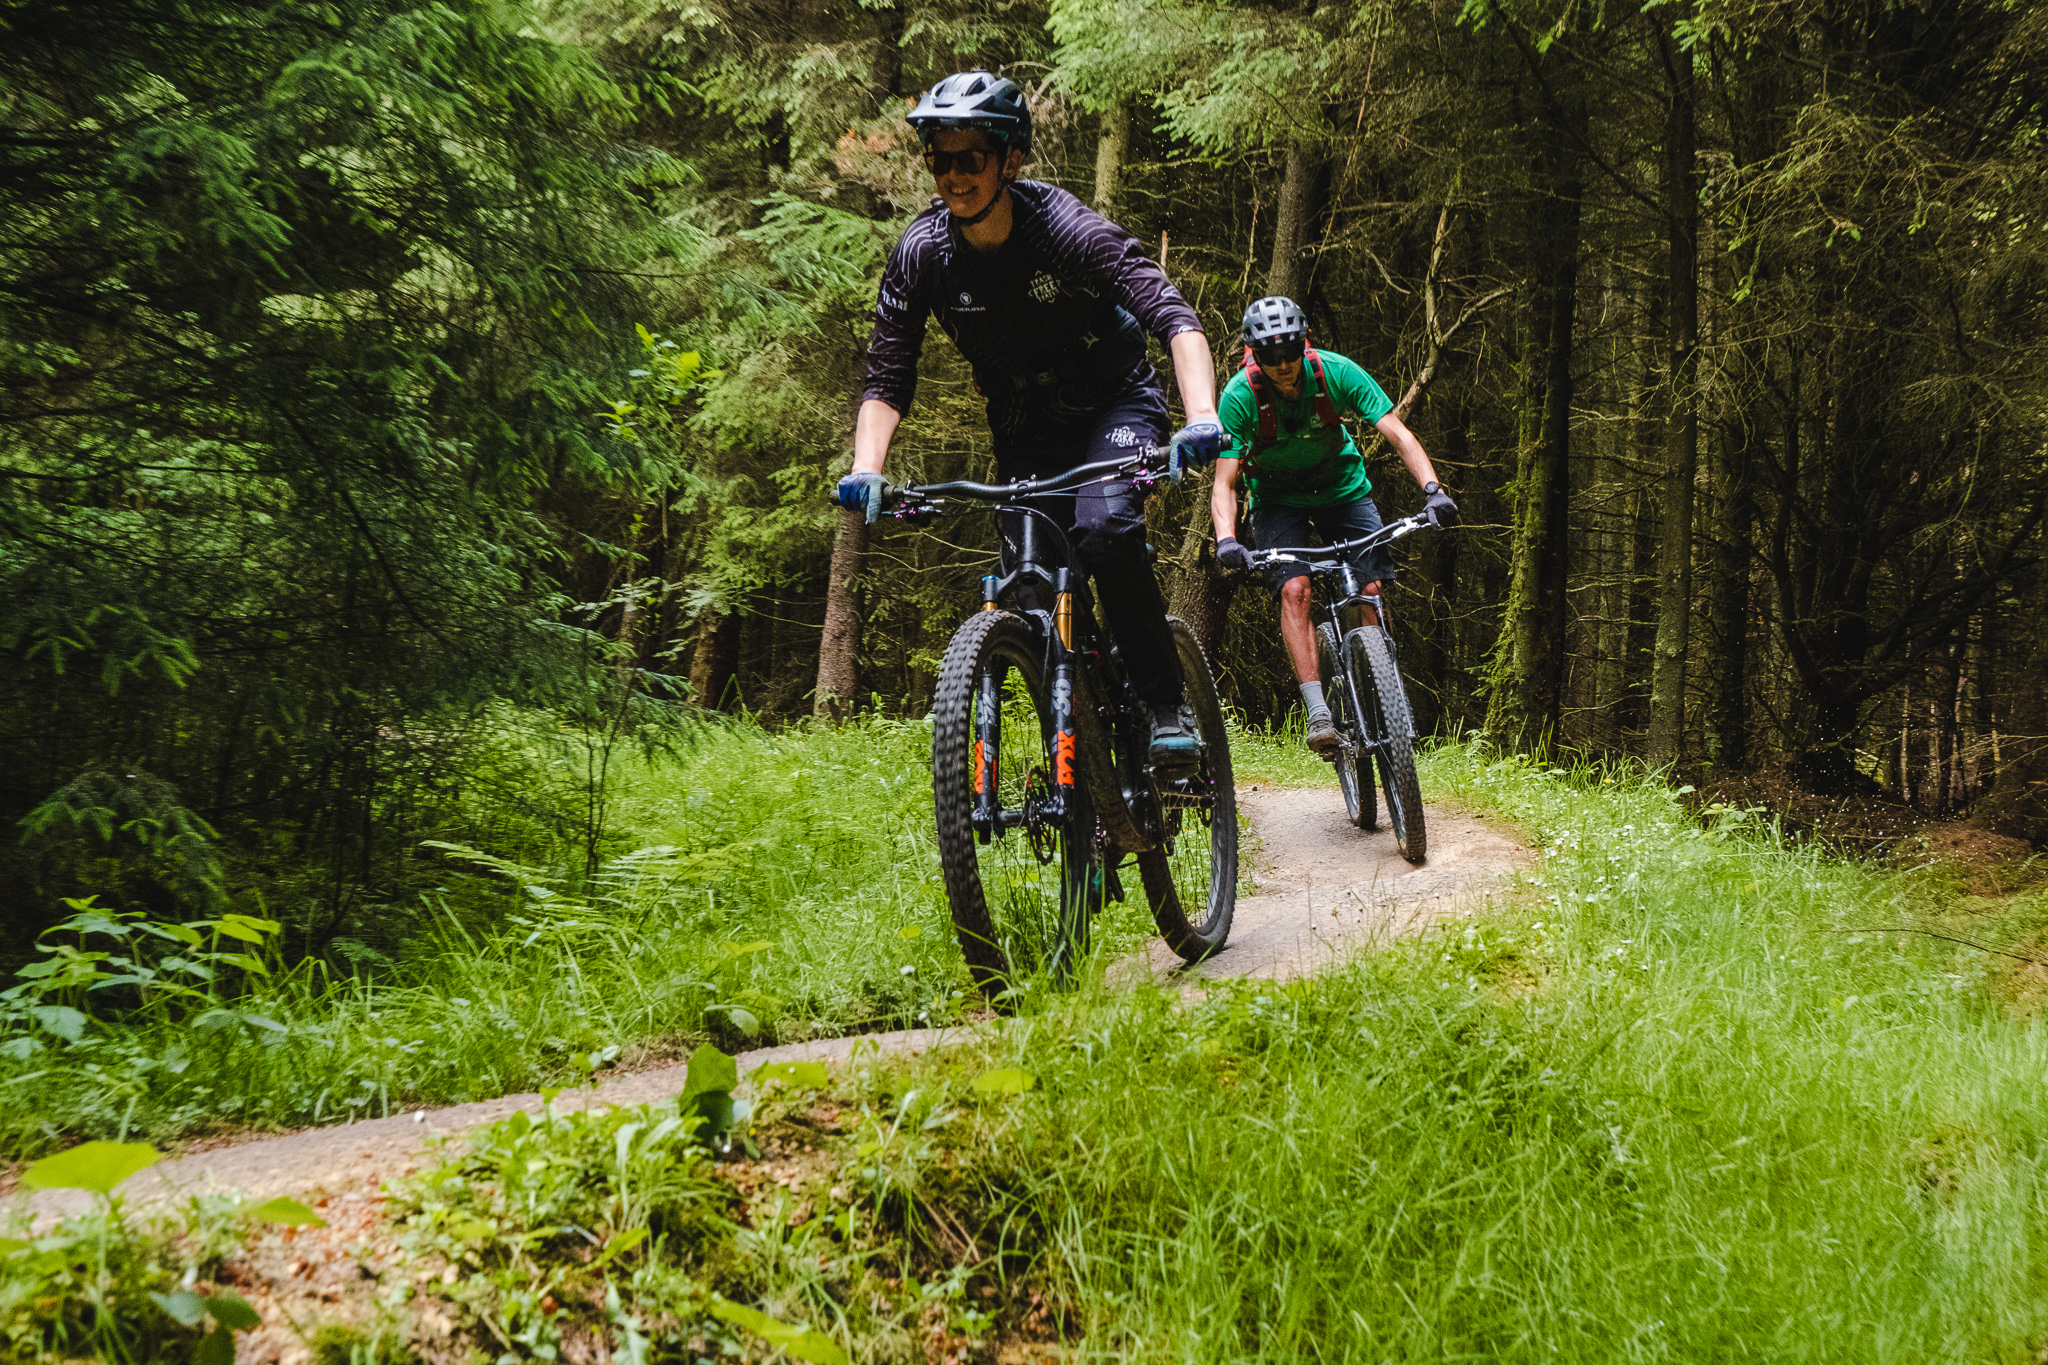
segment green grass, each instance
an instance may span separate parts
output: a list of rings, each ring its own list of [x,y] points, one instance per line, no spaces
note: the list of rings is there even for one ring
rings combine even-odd
[[[764,1040],[913,1024],[956,1012],[965,980],[935,873],[925,725],[874,721],[835,731],[707,724],[670,756],[615,772],[609,835],[615,853],[597,878],[580,882],[555,870],[449,855],[443,888],[413,912],[422,929],[384,960],[347,974],[316,961],[245,978],[235,1009],[277,1027],[166,1009],[136,1012],[130,995],[81,989],[44,999],[91,1016],[77,1042],[68,1042],[18,1009],[0,1048],[0,1142],[26,1156],[71,1133],[172,1135],[204,1127],[334,1122],[421,1102],[458,1102],[570,1079],[582,1055],[713,1036],[737,1048],[751,1019]],[[105,935],[50,936],[45,943],[119,950]]]
[[[1449,748],[1430,757],[1426,789],[1519,820],[1551,855],[1524,897],[1467,926],[1403,944],[1308,985],[1231,984],[1191,1007],[1148,990],[1068,1002],[995,1041],[981,1060],[928,1060],[899,1088],[942,1110],[978,1065],[1018,1065],[1041,1083],[1004,1110],[977,1104],[904,1179],[928,1199],[963,1204],[991,1228],[1011,1227],[1016,1257],[1058,1270],[1086,1322],[1083,1356],[1177,1360],[2032,1361],[2048,1331],[2046,1038],[1987,1000],[1983,959],[1924,939],[1860,932],[1924,912],[1939,883],[1836,864],[1744,825],[1703,833],[1663,788],[1587,770],[1546,772]]]
[[[1424,759],[1425,792],[1514,823],[1546,852],[1544,864],[1478,914],[1304,984],[1220,983],[1193,1000],[1152,988],[1027,993],[1020,1019],[960,1050],[908,1061],[870,1061],[835,1079],[836,1126],[811,1127],[809,1101],[767,1110],[787,1160],[818,1163],[761,1218],[703,1241],[647,1242],[631,1274],[603,1270],[582,1238],[500,1287],[524,1295],[534,1274],[587,1288],[589,1327],[624,1350],[629,1321],[658,1357],[698,1334],[710,1355],[759,1355],[748,1333],[707,1327],[710,1288],[834,1335],[860,1360],[915,1356],[928,1330],[963,1359],[1032,1328],[1088,1360],[2033,1361],[2048,1337],[2048,1108],[2040,1100],[2048,1040],[1999,1001],[1996,959],[1907,929],[1949,926],[1959,887],[1940,868],[1869,869],[1785,844],[1749,813],[1717,811],[1706,829],[1660,784],[1596,768],[1543,768],[1444,745]],[[834,733],[723,732],[627,784],[617,824],[644,853],[583,888],[527,870],[516,913],[451,880],[449,930],[408,953],[398,979],[252,997],[288,1028],[216,1030],[250,1078],[217,1092],[274,1118],[321,1073],[466,1094],[563,1070],[565,1048],[703,1031],[707,1006],[754,1009],[780,1032],[912,1019],[947,1008],[962,979],[931,869],[922,727],[873,724]],[[79,1113],[89,1065],[178,1095],[162,1071],[121,1073],[115,1031],[95,1026],[76,1049],[44,1048],[44,1075],[0,1094],[40,1093],[51,1077]],[[1242,738],[1246,780],[1328,780],[1287,738]],[[646,1114],[616,1116],[551,1156],[597,1172]],[[976,1090],[975,1077],[1014,1066],[1036,1080],[1023,1094]],[[1141,909],[1112,917],[1112,950],[1143,935]],[[2038,924],[2036,903],[2003,910],[2013,924]],[[475,909],[489,902],[504,914],[485,936]]]

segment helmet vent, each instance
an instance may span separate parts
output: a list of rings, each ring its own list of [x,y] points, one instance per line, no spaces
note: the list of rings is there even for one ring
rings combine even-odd
[[[987,86],[984,80],[977,78],[963,93],[970,96],[983,93]]]

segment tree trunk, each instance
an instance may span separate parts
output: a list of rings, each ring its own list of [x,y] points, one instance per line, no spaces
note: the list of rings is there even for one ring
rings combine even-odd
[[[1675,765],[1684,757],[1686,678],[1691,599],[1692,522],[1697,458],[1697,205],[1692,56],[1660,28],[1657,37],[1670,75],[1670,96],[1665,134],[1665,200],[1669,233],[1668,291],[1669,383],[1657,565],[1657,617],[1646,759],[1654,768]]]
[[[708,709],[723,709],[728,689],[737,671],[739,653],[741,618],[737,613],[722,613],[706,608],[698,618],[689,671],[691,696],[698,704]]]
[[[1103,111],[1096,158],[1093,202],[1095,209],[1105,217],[1115,220],[1118,208],[1117,197],[1128,158],[1132,119],[1131,104],[1124,100]]]
[[[1518,482],[1521,494],[1512,548],[1508,598],[1502,622],[1503,642],[1486,727],[1496,742],[1532,752],[1546,752],[1559,738],[1563,685],[1570,494],[1570,416],[1580,228],[1580,183],[1568,170],[1554,185],[1556,197],[1546,204],[1537,236],[1548,268],[1532,301],[1531,350],[1524,396],[1525,430]]]
[[[1185,622],[1201,644],[1213,667],[1220,668],[1224,629],[1236,581],[1224,575],[1215,562],[1212,551],[1213,520],[1208,499],[1209,483],[1190,484],[1190,495],[1197,500],[1175,559],[1176,575],[1169,603],[1169,613]]]
[[[1717,499],[1714,536],[1706,590],[1711,656],[1704,662],[1707,693],[1702,723],[1705,758],[1720,773],[1740,770],[1747,762],[1747,681],[1750,560],[1754,502],[1750,486],[1751,448],[1757,439],[1754,426],[1745,421],[1739,428],[1722,432],[1719,465],[1712,478]]]
[[[828,577],[824,620],[813,704],[814,716],[834,724],[842,722],[851,712],[858,689],[857,660],[862,625],[854,585],[862,564],[869,529],[860,511],[842,510],[840,529],[835,541]]]
[[[2036,841],[2048,834],[2048,575],[2043,575],[2027,595],[2028,611],[2018,614],[2014,652],[2023,663],[2013,679],[2013,689],[1987,803],[1991,827],[2004,834]]]
[[[870,70],[869,91],[877,116],[902,112],[900,107],[892,107],[899,94],[898,87],[902,69],[902,41],[906,14],[902,9],[892,6],[873,11],[877,48]]]
[[[1275,241],[1265,291],[1267,295],[1282,295],[1299,301],[1309,278],[1303,256],[1313,237],[1317,184],[1323,161],[1323,146],[1319,140],[1302,139],[1289,146],[1277,214]]]

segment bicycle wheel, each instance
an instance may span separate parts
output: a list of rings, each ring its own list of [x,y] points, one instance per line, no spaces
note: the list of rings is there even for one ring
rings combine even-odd
[[[1238,827],[1233,773],[1227,732],[1211,673],[1198,642],[1185,624],[1169,617],[1183,676],[1186,714],[1191,715],[1205,754],[1194,776],[1160,781],[1162,836],[1157,846],[1136,856],[1142,880],[1161,937],[1187,962],[1200,961],[1225,945],[1234,911],[1237,875]]]
[[[1389,818],[1401,856],[1413,863],[1421,863],[1427,854],[1425,820],[1413,758],[1414,724],[1405,688],[1389,644],[1381,629],[1361,627],[1350,632],[1345,638],[1353,675],[1359,684],[1360,698],[1367,727],[1378,742],[1374,751],[1382,786],[1386,795]]]
[[[1373,830],[1377,828],[1377,804],[1370,770],[1359,767],[1360,744],[1363,739],[1353,689],[1347,669],[1343,667],[1334,626],[1324,622],[1317,627],[1319,672],[1332,718],[1342,740],[1333,760],[1349,819],[1358,829]]]
[[[977,988],[992,997],[1034,970],[1063,974],[1084,948],[1090,918],[1101,903],[1103,878],[1086,788],[1072,789],[1064,812],[1053,810],[1052,707],[1039,638],[1024,620],[1006,611],[975,614],[955,632],[942,661],[934,702],[933,782],[941,867],[957,937]],[[989,830],[975,830],[973,821],[983,744],[991,740],[995,749],[995,823]]]

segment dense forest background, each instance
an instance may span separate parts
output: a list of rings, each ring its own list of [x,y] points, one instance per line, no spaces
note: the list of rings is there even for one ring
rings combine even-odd
[[[928,534],[849,524],[822,497],[844,467],[879,264],[929,189],[902,113],[914,92],[950,70],[986,64],[1029,85],[1040,131],[1030,175],[1072,188],[1139,234],[1199,311],[1226,367],[1243,305],[1265,292],[1302,299],[1324,346],[1357,358],[1398,399],[1466,512],[1466,528],[1409,542],[1397,620],[1423,726],[1524,750],[1648,761],[1701,786],[1764,773],[1778,790],[1883,802],[2039,841],[2048,831],[2047,173],[2048,10],[1999,0],[1696,0],[1610,8],[1575,0],[1263,4],[1152,0],[440,2],[6,4],[0,213],[0,884],[11,956],[78,897],[158,914],[267,906],[306,948],[361,940],[441,873],[426,840],[598,867],[610,765],[714,707],[773,725],[925,711],[939,650],[974,598],[991,528],[964,516]],[[1264,594],[1214,572],[1202,486],[1154,505],[1161,570],[1248,722],[1281,722],[1293,698]],[[891,477],[948,477],[987,468],[978,398],[936,329]],[[1383,449],[1372,466],[1390,515],[1421,501]]]

